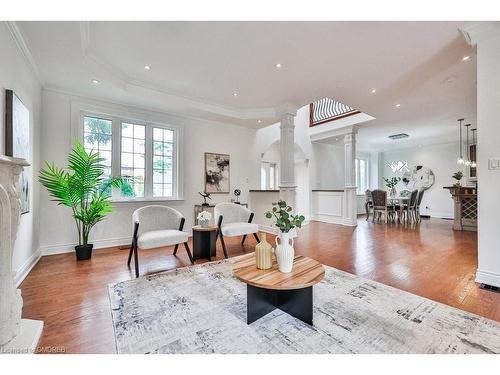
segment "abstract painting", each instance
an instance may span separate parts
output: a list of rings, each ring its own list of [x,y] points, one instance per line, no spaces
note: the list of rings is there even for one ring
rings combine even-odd
[[[5,144],[6,155],[9,156],[30,160],[30,117],[29,110],[12,90],[6,90],[6,146]],[[18,189],[21,201],[21,214],[29,212],[30,208],[30,177],[29,168],[25,168],[18,181]]]
[[[225,154],[211,153],[205,152],[205,193],[229,193],[230,187],[230,156]]]

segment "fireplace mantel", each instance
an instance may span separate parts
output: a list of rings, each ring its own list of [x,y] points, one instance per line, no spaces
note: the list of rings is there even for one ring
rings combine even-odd
[[[21,319],[23,301],[20,290],[16,289],[13,277],[12,266],[12,253],[17,234],[20,218],[21,204],[16,185],[23,168],[30,165],[25,159],[11,157],[0,155],[0,237],[3,241],[0,241],[0,353],[29,353],[35,350],[43,328],[43,321]]]

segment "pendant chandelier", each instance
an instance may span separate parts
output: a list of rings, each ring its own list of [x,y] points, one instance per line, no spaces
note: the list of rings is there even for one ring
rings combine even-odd
[[[471,164],[469,152],[469,127],[472,125],[470,124],[466,124],[465,126],[467,130],[466,133],[467,137],[466,138],[466,159],[464,163],[466,166],[470,166]]]
[[[475,132],[478,130],[476,129],[472,129],[472,144],[475,145],[477,144],[476,143]],[[476,168],[477,165],[475,160],[471,160],[470,168]],[[476,150],[475,159],[477,159],[477,146],[476,146]]]
[[[465,159],[464,161],[462,151],[463,151],[462,138],[462,122],[465,120],[462,118],[457,120],[459,123],[459,156],[457,160],[457,164],[462,165],[465,163]]]

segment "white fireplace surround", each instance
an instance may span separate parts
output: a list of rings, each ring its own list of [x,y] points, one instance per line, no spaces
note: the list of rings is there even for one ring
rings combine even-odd
[[[17,231],[20,218],[21,204],[16,185],[20,174],[29,163],[24,159],[0,156],[0,236],[1,240],[0,245],[0,352],[7,353],[25,353],[34,351],[42,332],[43,322],[25,319],[21,319],[23,302],[20,290],[16,288],[12,267],[12,253],[17,235]]]

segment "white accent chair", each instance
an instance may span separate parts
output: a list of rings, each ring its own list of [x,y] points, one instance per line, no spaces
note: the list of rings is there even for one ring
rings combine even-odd
[[[233,203],[218,203],[214,209],[215,218],[218,228],[216,240],[220,236],[222,246],[225,258],[228,258],[224,240],[224,236],[230,237],[243,236],[241,243],[243,245],[248,234],[253,234],[258,244],[260,241],[257,235],[259,225],[251,223],[254,215],[249,209],[241,205]]]
[[[157,205],[150,205],[138,209],[134,211],[133,216],[134,229],[132,245],[131,246],[127,264],[130,266],[132,255],[134,255],[135,271],[136,277],[139,277],[138,249],[149,249],[167,246],[175,245],[174,251],[174,255],[176,255],[179,244],[183,243],[192,264],[193,260],[188,244],[188,233],[182,231],[185,221],[185,219],[179,211],[169,207]]]

